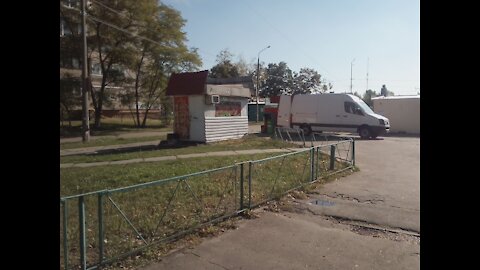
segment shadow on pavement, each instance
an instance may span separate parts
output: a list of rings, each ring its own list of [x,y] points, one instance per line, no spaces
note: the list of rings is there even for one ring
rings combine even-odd
[[[166,149],[174,149],[200,145],[200,143],[195,142],[179,141],[173,144],[166,141],[162,141],[157,145],[150,145],[136,146],[114,149],[110,149],[98,150],[93,153],[83,154],[89,156],[94,156],[114,154],[119,154],[136,152],[149,151],[159,150]]]

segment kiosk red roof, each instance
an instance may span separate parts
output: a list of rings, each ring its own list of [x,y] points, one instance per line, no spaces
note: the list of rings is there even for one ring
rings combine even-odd
[[[201,95],[205,93],[207,78],[208,74],[208,70],[198,72],[178,73],[173,73],[170,77],[166,91],[166,95]]]

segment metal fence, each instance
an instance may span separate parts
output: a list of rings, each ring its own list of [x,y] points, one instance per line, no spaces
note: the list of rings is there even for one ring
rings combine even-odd
[[[295,142],[303,142],[303,146],[306,146],[304,133],[302,129],[295,128],[281,127],[275,127],[275,132],[274,137],[283,141],[294,143]]]
[[[60,198],[60,235],[61,269],[97,269],[102,266],[139,252],[155,244],[170,241],[193,231],[202,226],[220,221],[257,206],[267,201],[278,198],[292,190],[308,184],[334,173],[354,167],[354,141],[348,139],[325,145],[317,146],[265,159],[250,161],[216,169],[116,189],[104,190]]]

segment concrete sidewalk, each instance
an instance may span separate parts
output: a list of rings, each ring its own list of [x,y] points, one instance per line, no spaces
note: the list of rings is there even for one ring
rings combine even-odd
[[[198,153],[187,154],[172,156],[165,156],[146,158],[141,158],[125,160],[115,161],[96,162],[86,163],[61,163],[59,168],[84,167],[90,167],[110,165],[120,165],[137,163],[150,162],[156,162],[160,161],[182,159],[202,157],[222,156],[245,155],[255,154],[272,153],[281,153],[297,151],[306,150],[301,148],[288,148],[284,149],[253,149],[247,150],[225,151]]]
[[[420,247],[414,240],[405,238],[401,241],[395,240],[395,235],[386,233],[375,233],[359,232],[355,227],[345,224],[340,224],[333,220],[320,216],[287,212],[274,213],[260,210],[256,210],[259,218],[251,220],[239,220],[237,229],[228,231],[218,236],[206,239],[196,247],[182,249],[165,257],[159,262],[148,265],[140,270],[164,270],[168,269],[187,270],[233,270],[250,269],[261,270],[324,269],[362,269],[366,270],[405,269],[419,269]]]
[[[279,212],[266,211],[270,207],[264,206],[255,210],[259,218],[239,221],[237,229],[227,231],[218,236],[205,239],[198,245],[178,250],[141,269],[150,270],[176,269],[180,270],[207,269],[231,270],[250,269],[266,270],[317,269],[378,269],[420,269],[420,196],[419,192],[420,178],[420,142],[418,138],[386,138],[382,140],[357,140],[356,145],[356,162],[361,171],[322,185],[308,195],[308,199],[296,199],[291,195],[278,206]]]

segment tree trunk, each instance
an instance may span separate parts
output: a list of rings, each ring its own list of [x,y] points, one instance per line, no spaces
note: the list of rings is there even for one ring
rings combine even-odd
[[[97,110],[96,108],[95,112],[94,123],[95,128],[100,128],[101,124],[101,110]]]
[[[135,100],[136,110],[136,119],[137,127],[140,127],[140,120],[139,109],[138,98],[139,100],[138,93],[138,89],[135,89],[135,96],[136,102]]]
[[[67,114],[67,115],[68,120],[69,124],[70,129],[72,127],[70,114],[70,110],[66,107],[65,107]]]
[[[141,69],[145,55],[146,49],[144,49],[142,53],[142,55],[137,67],[137,69],[135,81],[135,97],[136,113],[137,123],[137,127],[140,127],[140,123],[139,104],[139,87],[141,73]]]
[[[64,112],[61,108],[60,110],[60,127],[63,128],[64,126]]]
[[[130,105],[128,105],[129,109],[130,112],[134,123],[134,126],[139,126],[138,122],[136,120],[135,115]]]
[[[142,123],[142,127],[145,128],[146,128],[146,122],[148,114],[150,108],[147,108],[145,112],[144,117]]]

